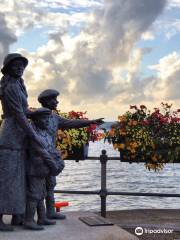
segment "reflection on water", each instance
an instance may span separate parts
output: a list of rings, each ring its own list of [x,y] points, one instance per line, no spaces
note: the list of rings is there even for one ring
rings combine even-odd
[[[126,163],[122,163],[119,161],[108,161],[107,170],[107,187],[109,190],[116,191],[152,192],[171,193],[180,193],[179,178],[180,180],[180,164],[167,164],[164,170],[158,173],[146,170],[143,163],[136,163],[132,164]],[[98,160],[89,161],[81,161],[77,163],[74,161],[68,161],[67,159],[65,170],[57,178],[57,185],[56,189],[81,190],[100,190],[100,164]],[[123,196],[107,196],[107,210],[114,210],[140,208],[179,208],[180,203],[180,198],[169,198],[147,197]],[[56,194],[56,200],[66,201],[70,201],[70,206],[63,211],[82,210],[100,210],[100,197],[95,195],[78,195]],[[89,156],[99,156],[102,149],[106,149],[108,156],[119,156],[118,152],[113,150],[111,145],[99,142],[97,143],[90,143]]]

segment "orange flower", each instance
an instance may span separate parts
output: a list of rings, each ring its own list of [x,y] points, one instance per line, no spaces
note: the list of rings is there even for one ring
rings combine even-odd
[[[131,119],[128,123],[129,126],[132,126],[133,119],[132,121]]]
[[[132,149],[130,150],[132,154],[136,153],[135,149]]]
[[[98,136],[98,140],[100,140],[104,138],[105,138],[106,135],[103,133],[99,133]]]
[[[124,149],[125,148],[125,144],[121,143],[120,145],[119,143],[119,149]]]
[[[152,161],[156,162],[157,161],[157,157],[158,156],[154,155],[151,157]]]
[[[118,148],[118,144],[116,142],[113,146],[115,150]]]
[[[109,131],[109,135],[114,136],[115,136],[115,129],[114,128]]]
[[[120,135],[125,136],[126,135],[126,131],[122,129],[120,129],[119,133],[120,131]]]
[[[155,148],[155,144],[153,142],[151,145],[154,150]]]
[[[126,117],[122,115],[123,116],[118,116],[118,120],[121,122],[126,121]]]
[[[138,123],[138,122],[134,120],[132,123],[135,127]]]

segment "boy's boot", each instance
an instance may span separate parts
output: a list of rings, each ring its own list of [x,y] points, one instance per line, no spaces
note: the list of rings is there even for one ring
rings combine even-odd
[[[46,198],[46,212],[47,218],[51,219],[62,220],[66,218],[66,216],[60,213],[56,213],[54,205],[56,203],[51,199]]]
[[[24,219],[24,214],[16,214],[18,215],[14,215],[12,216],[11,225],[16,226],[23,225]]]
[[[37,224],[34,219],[35,214],[37,206],[37,201],[27,201],[26,208],[26,214],[24,223],[24,227],[27,229],[36,230],[42,230],[45,229],[41,226],[37,225]]]
[[[39,202],[37,208],[38,221],[36,222],[40,225],[55,225],[56,223],[55,221],[51,220],[46,217],[46,214],[44,202],[43,200]]]

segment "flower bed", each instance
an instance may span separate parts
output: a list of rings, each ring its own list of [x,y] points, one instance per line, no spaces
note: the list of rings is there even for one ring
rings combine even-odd
[[[113,126],[111,130],[106,133],[105,141],[108,141],[109,143],[113,143],[114,149],[118,149],[120,151],[120,155],[121,161],[134,162],[145,162],[146,168],[150,170],[152,169],[156,171],[163,169],[165,163],[180,162],[180,110],[173,111],[171,110],[172,106],[165,103],[161,103],[161,109],[155,108],[153,112],[149,111],[146,106],[142,105],[140,107],[134,106],[130,106],[130,111],[128,111],[123,115],[118,117],[118,122]]]

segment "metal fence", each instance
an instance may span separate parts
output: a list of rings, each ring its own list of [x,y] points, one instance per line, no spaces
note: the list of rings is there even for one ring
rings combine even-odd
[[[101,186],[100,190],[93,191],[89,191],[71,190],[55,190],[55,193],[75,194],[82,195],[99,195],[101,199],[101,215],[102,217],[106,217],[106,208],[107,196],[110,195],[136,196],[140,196],[163,197],[180,197],[180,194],[176,194],[154,193],[133,192],[121,192],[115,191],[115,192],[107,190],[106,171],[107,173],[107,162],[110,160],[120,160],[120,158],[116,157],[108,157],[106,154],[106,150],[102,150],[102,153],[99,158],[97,157],[89,157],[85,160],[100,160],[101,168]]]

